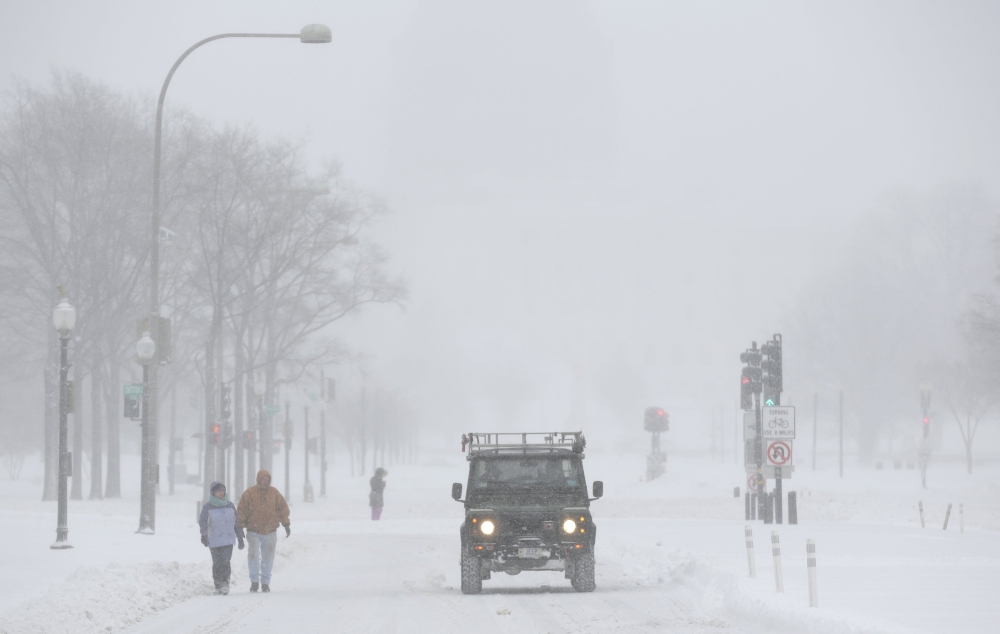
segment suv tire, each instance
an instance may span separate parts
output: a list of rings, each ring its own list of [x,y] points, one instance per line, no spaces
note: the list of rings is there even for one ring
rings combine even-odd
[[[596,589],[595,572],[595,562],[593,553],[586,553],[575,558],[573,569],[573,575],[571,578],[571,583],[574,589],[578,592],[592,592]]]
[[[482,576],[481,563],[478,557],[468,554],[464,548],[461,557],[461,590],[463,594],[479,594],[482,589]]]

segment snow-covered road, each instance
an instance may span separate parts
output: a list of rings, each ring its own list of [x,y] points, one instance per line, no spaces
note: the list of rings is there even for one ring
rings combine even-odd
[[[597,592],[578,595],[560,573],[495,574],[478,597],[459,592],[458,532],[462,508],[447,497],[451,480],[461,479],[462,462],[449,459],[391,468],[384,521],[366,520],[365,478],[332,477],[330,496],[305,505],[293,480],[292,538],[280,537],[271,594],[249,594],[244,551],[233,553],[234,589],[228,597],[211,596],[209,555],[197,541],[194,487],[180,487],[175,497],[160,496],[156,536],[135,535],[135,499],[71,503],[70,535],[76,549],[49,552],[53,516],[49,507],[10,487],[0,519],[0,533],[18,536],[18,547],[0,555],[5,575],[0,576],[0,632],[129,633],[319,632],[342,631],[403,632],[603,632],[630,631],[709,632],[993,632],[1000,619],[1000,533],[994,528],[996,472],[974,477],[955,475],[955,484],[917,493],[906,472],[881,474],[880,489],[872,491],[870,476],[820,489],[830,478],[803,474],[794,484],[803,494],[800,526],[752,524],[757,548],[757,579],[748,579],[743,537],[742,500],[732,498],[731,482],[741,475],[730,467],[675,460],[664,481],[646,484],[625,476],[617,459],[593,460],[587,469],[606,481],[606,496],[592,507],[601,531],[597,551]],[[808,609],[805,558],[805,538],[817,540],[820,609]],[[965,499],[969,531],[958,533],[955,515],[948,531],[940,530],[944,499]],[[781,535],[785,594],[776,594],[769,547],[772,529]],[[917,494],[926,502],[928,527],[922,530],[912,509]]]
[[[246,573],[241,573],[239,585],[229,597],[202,596],[188,601],[128,629],[136,634],[164,634],[187,631],[205,634],[273,632],[467,632],[470,628],[484,632],[644,631],[715,632],[726,624],[696,608],[691,601],[656,588],[624,583],[617,562],[600,566],[605,580],[599,593],[578,595],[558,573],[523,574],[487,583],[482,596],[464,596],[457,589],[457,537],[421,531],[416,534],[377,532],[306,537],[290,547],[287,541],[280,546],[292,556],[282,559],[268,595],[247,593]]]

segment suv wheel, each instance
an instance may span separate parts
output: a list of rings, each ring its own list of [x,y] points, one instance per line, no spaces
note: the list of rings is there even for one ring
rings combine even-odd
[[[573,569],[573,575],[571,578],[571,583],[574,589],[578,592],[592,592],[596,589],[595,572],[595,562],[593,553],[586,553],[575,558]]]
[[[481,564],[479,558],[469,554],[463,548],[461,559],[461,590],[463,594],[477,594],[481,592],[482,588],[482,575]]]

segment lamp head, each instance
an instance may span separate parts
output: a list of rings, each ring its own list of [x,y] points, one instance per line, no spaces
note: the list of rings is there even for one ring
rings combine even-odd
[[[138,341],[136,345],[136,352],[141,364],[146,365],[151,361],[155,353],[156,346],[154,341],[152,340],[148,331],[144,331],[142,336]]]
[[[300,32],[300,42],[310,44],[319,44],[330,43],[332,40],[332,34],[330,28],[325,25],[319,24],[310,24],[303,27]]]
[[[63,295],[53,313],[53,321],[55,328],[59,331],[61,335],[66,336],[71,332],[75,324],[76,317],[74,308],[69,302],[67,298]]]

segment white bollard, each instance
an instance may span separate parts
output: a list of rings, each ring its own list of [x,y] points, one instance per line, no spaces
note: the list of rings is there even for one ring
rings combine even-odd
[[[964,533],[964,503],[960,503],[959,511],[960,523],[960,533]]]
[[[923,506],[922,502],[921,500],[918,504],[919,508],[919,512],[921,525],[921,528],[925,528],[925,524]]]
[[[818,607],[817,586],[816,560],[815,555],[815,543],[813,539],[807,539],[807,564],[809,591],[809,603],[810,607]]]
[[[755,563],[753,543],[752,530],[750,526],[746,524],[745,529],[746,544],[749,569],[749,578],[756,578],[755,569]]]
[[[783,580],[781,562],[779,538],[777,531],[772,531],[771,538],[772,546],[772,550],[775,572],[776,592],[783,593]]]

